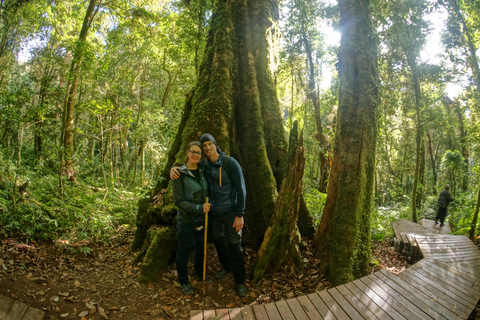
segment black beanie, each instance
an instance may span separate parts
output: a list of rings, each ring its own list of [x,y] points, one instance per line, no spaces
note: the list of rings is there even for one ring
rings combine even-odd
[[[207,133],[205,133],[200,137],[199,141],[203,148],[203,143],[207,141],[209,141],[215,144],[218,153],[222,152],[221,151],[220,148],[219,148],[215,139],[211,134]]]

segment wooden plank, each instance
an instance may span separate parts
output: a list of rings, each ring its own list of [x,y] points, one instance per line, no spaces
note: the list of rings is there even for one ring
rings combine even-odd
[[[389,279],[396,284],[402,287],[420,300],[431,308],[435,309],[437,313],[441,314],[444,317],[448,319],[462,319],[459,315],[454,313],[447,307],[436,301],[439,299],[429,292],[430,296],[424,293],[424,292],[412,285],[406,280],[394,275],[387,271],[381,270],[380,273]]]
[[[44,312],[38,309],[32,307],[28,307],[28,308],[23,318],[25,320],[43,320],[45,316]]]
[[[430,260],[432,268],[436,270],[444,270],[449,274],[454,274],[458,280],[463,282],[465,284],[469,285],[472,289],[476,290],[476,289],[480,290],[480,285],[478,282],[478,277],[471,274],[464,273],[461,269],[454,266],[448,265],[436,260]]]
[[[216,316],[218,319],[219,320],[229,320],[229,317],[228,310],[224,308],[220,309],[216,309],[215,312]]]
[[[346,319],[350,318],[348,316],[340,306],[326,290],[319,292],[319,294],[320,298],[324,301],[327,306],[332,312],[335,316],[336,318],[341,319]]]
[[[358,298],[371,312],[375,314],[375,316],[379,319],[393,319],[371,299],[356,286],[352,283],[348,283],[344,286]]]
[[[338,293],[359,313],[362,318],[367,319],[378,319],[356,296],[348,290],[348,289],[345,285],[341,285],[334,288],[334,289],[338,290]],[[330,292],[335,299],[336,299],[338,303],[340,301]],[[348,311],[346,312],[350,315]],[[345,307],[344,310],[346,310]]]
[[[420,271],[436,279],[441,282],[445,283],[447,285],[460,291],[475,301],[478,301],[479,296],[478,292],[480,291],[473,289],[470,285],[463,283],[464,280],[460,277],[458,277],[454,274],[448,274],[445,270],[439,269],[433,265],[429,265],[429,268],[424,268],[420,269]]]
[[[373,281],[366,277],[358,279],[362,282],[381,297],[384,300],[394,309],[408,319],[420,319],[413,312],[409,310],[409,306],[405,306],[402,302],[398,301],[398,296],[392,292],[387,292],[374,283]]]
[[[456,300],[461,302],[468,307],[473,305],[472,310],[479,300],[474,297],[472,297],[469,293],[464,291],[455,284],[451,282],[447,282],[447,279],[437,277],[435,274],[429,273],[422,269],[420,269],[415,271],[417,272],[437,285],[450,293],[453,299],[454,295]]]
[[[246,320],[255,320],[254,312],[253,311],[251,307],[247,305],[248,306],[243,306],[241,309],[241,314],[243,319]]]
[[[371,299],[386,313],[392,318],[395,320],[400,319],[408,319],[398,312],[388,303],[374,291],[367,286],[361,281],[358,279],[353,281],[353,284],[356,286]]]
[[[284,299],[279,301],[275,302],[277,308],[283,320],[295,320],[295,318],[294,314],[293,314]]]
[[[292,298],[286,300],[287,305],[289,306],[292,312],[297,320],[309,320],[309,318],[305,311],[304,311],[302,307],[296,298]]]
[[[317,310],[313,304],[307,296],[303,295],[296,298],[306,313],[309,318],[313,320],[314,319],[324,319]]]
[[[430,260],[434,262],[432,263],[438,264],[442,266],[447,266],[453,268],[459,272],[463,275],[473,279],[476,283],[480,277],[480,270],[478,271],[475,270],[465,266],[457,264],[454,265],[450,264],[446,264],[440,261],[434,260]]]
[[[281,316],[275,304],[276,303],[268,303],[264,305],[267,313],[270,319],[281,319]]]
[[[214,320],[216,317],[215,310],[204,310],[203,313],[204,319],[207,320]]]
[[[8,312],[8,313],[5,319],[6,320],[17,320],[22,319],[23,315],[25,314],[28,307],[27,305],[17,300],[16,299]]]
[[[408,269],[406,271],[402,272],[399,276],[401,279],[409,283],[409,284],[425,294],[425,295],[429,296],[431,300],[438,303],[442,305],[449,310],[460,316],[465,319],[469,317],[469,312],[467,308],[460,304],[459,306],[442,291],[438,290],[437,288],[433,287],[424,281],[419,277]]]
[[[258,320],[268,320],[270,319],[265,309],[264,305],[253,305],[252,308],[255,315],[255,318]]]
[[[373,284],[377,286],[394,299],[398,304],[398,311],[401,307],[401,312],[406,315],[409,314],[404,313],[403,306],[416,317],[420,319],[432,319],[429,315],[419,308],[413,303],[393,288],[377,277],[373,275],[368,275],[370,276],[364,277],[372,282],[369,286],[373,288]],[[397,307],[397,304],[394,305]]]
[[[323,318],[327,320],[334,320],[338,319],[335,316],[328,307],[323,301],[318,294],[319,293],[308,294],[307,296],[312,303]]]
[[[5,319],[8,313],[9,309],[10,309],[14,302],[14,300],[10,298],[0,295],[0,319]]]
[[[233,309],[228,309],[229,316],[231,320],[242,320],[241,308],[231,308]]]
[[[328,290],[327,291],[338,304],[344,310],[352,320],[361,320],[364,318],[363,317],[350,303],[340,292],[337,288],[332,288]]]
[[[412,290],[405,289],[405,287],[409,287],[407,283],[404,283],[404,287],[399,284],[402,280],[396,278],[396,281],[392,281],[385,273],[389,271],[381,272],[384,270],[375,273],[373,275],[382,281],[400,294],[411,302],[428,315],[434,319],[449,319],[444,316],[436,310],[437,308],[431,304],[429,305],[419,298],[417,294],[413,294]]]
[[[446,285],[440,282],[434,277],[430,275],[422,273],[420,270],[412,270],[411,273],[420,278],[425,282],[439,291],[444,293],[450,299],[455,300],[457,308],[461,305],[465,306],[465,310],[469,310],[471,312],[472,308],[471,305],[475,306],[477,302],[457,290]]]

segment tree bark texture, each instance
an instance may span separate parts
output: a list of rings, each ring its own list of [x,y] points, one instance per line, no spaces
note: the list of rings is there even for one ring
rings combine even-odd
[[[375,159],[375,148],[377,131],[378,87],[377,64],[377,38],[371,22],[368,1],[340,0],[339,5],[340,10],[341,42],[339,54],[339,74],[340,80],[338,116],[335,137],[334,154],[329,183],[326,204],[321,222],[315,237],[315,241],[318,247],[317,255],[321,260],[321,269],[334,285],[342,284],[369,273],[371,254],[370,243],[371,239],[370,228]]]
[[[260,245],[275,208],[277,187],[285,175],[287,147],[287,143],[275,88],[274,78],[269,65],[270,46],[268,39],[274,32],[277,13],[276,1],[265,0],[253,1],[242,0],[222,1],[218,0],[214,2],[203,60],[199,68],[196,86],[187,98],[186,107],[175,140],[170,148],[167,162],[156,186],[149,198],[141,200],[137,217],[138,230],[131,250],[139,249],[144,243],[148,228],[154,224],[165,224],[167,219],[156,219],[158,215],[175,217],[175,209],[163,192],[169,192],[169,172],[172,164],[181,164],[189,141],[198,140],[201,134],[208,132],[214,136],[220,149],[238,160],[244,172],[247,191],[247,202],[243,234],[244,244]],[[165,199],[164,204],[152,204],[154,199]]]
[[[297,123],[296,121],[291,131],[289,144],[290,148],[289,154],[290,162],[286,177],[283,182],[278,196],[274,215],[268,228],[265,234],[265,238],[259,249],[253,275],[253,282],[258,284],[267,270],[276,270],[279,266],[293,262],[297,267],[301,266],[301,256],[298,247],[300,236],[297,224],[300,206],[302,190],[302,180],[304,172],[305,160],[305,152],[303,144],[303,131],[298,138]]]

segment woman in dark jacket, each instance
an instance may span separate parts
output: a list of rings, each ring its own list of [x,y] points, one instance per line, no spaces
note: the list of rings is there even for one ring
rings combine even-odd
[[[203,169],[198,164],[201,158],[201,146],[198,141],[194,141],[189,144],[186,157],[185,162],[180,168],[180,178],[172,181],[173,195],[174,202],[177,207],[177,231],[178,245],[176,259],[177,271],[180,285],[185,294],[193,294],[193,290],[190,284],[188,274],[188,259],[193,247],[194,249],[194,265],[195,273],[198,279],[202,279],[203,272],[204,244],[204,213],[210,211],[210,204],[205,202],[207,195],[208,189],[206,181],[203,174]],[[211,282],[211,278],[207,275],[205,280],[207,283]]]

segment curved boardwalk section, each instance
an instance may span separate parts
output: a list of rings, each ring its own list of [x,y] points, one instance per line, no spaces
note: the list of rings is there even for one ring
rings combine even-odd
[[[422,255],[423,259],[398,275],[382,270],[349,283],[316,293],[268,304],[248,306],[233,309],[201,310],[192,311],[191,320],[216,319],[222,320],[237,319],[269,319],[302,320],[325,319],[435,319],[467,319],[480,299],[480,250],[465,236],[448,235],[450,229],[447,224],[442,228],[436,227],[433,221],[424,220],[421,225],[405,220],[394,221],[393,226],[400,249],[404,249],[411,255]]]

